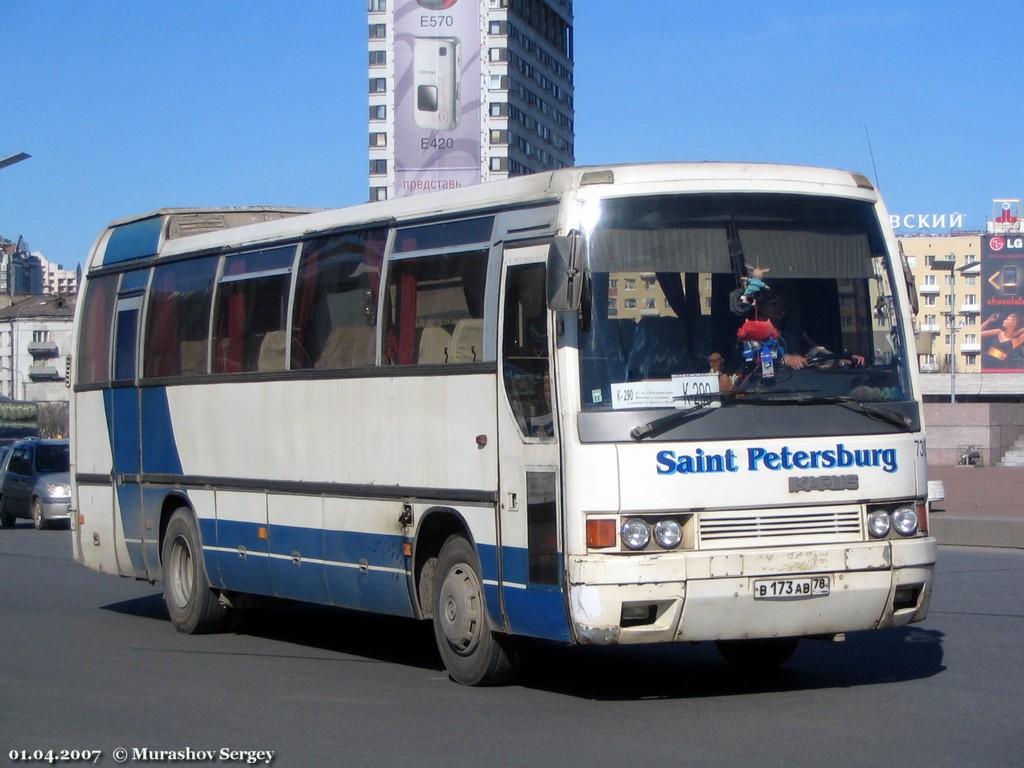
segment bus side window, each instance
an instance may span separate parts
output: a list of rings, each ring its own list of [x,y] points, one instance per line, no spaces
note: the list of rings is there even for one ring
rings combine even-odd
[[[550,387],[546,294],[545,264],[537,263],[509,267],[506,274],[503,340],[503,376],[510,405],[523,435],[529,437],[549,437],[553,435],[553,426]]]
[[[382,260],[388,229],[380,228],[339,234],[310,240],[304,245],[299,267],[294,307],[291,346],[291,368],[296,369],[343,369],[373,366],[375,359],[376,314]]]
[[[111,327],[117,283],[119,277],[116,273],[88,279],[86,286],[82,321],[79,327],[77,376],[79,385],[86,385],[107,383],[110,378],[110,345]]]
[[[115,325],[115,338],[114,381],[131,381],[135,379],[136,369],[137,333],[139,315],[141,310],[142,296],[133,296],[119,299],[117,305],[117,319]]]
[[[391,263],[388,275],[385,312],[386,317],[384,357],[384,364],[401,365],[480,362],[485,359],[483,314],[488,250],[476,250],[460,253],[437,254],[399,259]]]
[[[213,373],[226,373],[285,370],[285,336],[291,269],[295,253],[295,246],[286,247],[232,254],[225,257],[224,269],[218,285],[214,313],[213,358]]]
[[[147,313],[143,373],[147,377],[205,374],[212,286],[219,258],[214,256],[177,262],[156,267],[153,276]]]

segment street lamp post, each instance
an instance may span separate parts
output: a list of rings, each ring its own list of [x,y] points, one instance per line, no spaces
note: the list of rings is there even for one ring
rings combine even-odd
[[[956,253],[950,253],[944,256],[938,256],[933,259],[930,268],[937,271],[949,271],[949,293],[950,303],[949,310],[942,315],[946,318],[950,341],[950,405],[956,405],[956,386],[955,382],[956,364],[956,338],[959,327],[957,323],[957,313],[955,309],[955,282],[956,274],[977,266],[977,262],[970,262],[960,267],[956,267]]]
[[[24,152],[18,152],[18,153],[1,158],[0,159],[0,169],[8,167],[22,161],[29,159],[32,156]]]

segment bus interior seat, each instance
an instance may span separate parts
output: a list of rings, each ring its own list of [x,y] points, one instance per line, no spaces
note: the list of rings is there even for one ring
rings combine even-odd
[[[685,330],[681,321],[675,317],[642,317],[637,324],[627,363],[627,376],[630,381],[658,378],[667,378],[676,373],[692,372],[691,367],[687,360]]]
[[[285,369],[286,331],[280,330],[267,332],[261,341],[257,363],[257,371],[279,371]]]
[[[458,321],[455,325],[453,332],[449,358],[449,362],[475,362],[483,359],[483,319],[466,318]]]
[[[375,357],[375,333],[373,327],[362,325],[348,325],[336,327],[332,329],[314,367],[318,369],[344,369],[372,365]]]
[[[207,342],[204,338],[203,340],[186,340],[181,342],[180,347],[180,374],[185,375],[202,374],[206,372],[206,362]]]
[[[423,329],[420,339],[418,360],[418,364],[443,364],[449,362],[450,351],[452,347],[452,335],[442,327],[432,326]]]

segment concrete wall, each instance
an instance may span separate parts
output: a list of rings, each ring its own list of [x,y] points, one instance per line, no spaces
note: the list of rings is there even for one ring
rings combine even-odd
[[[1024,435],[1024,403],[958,403],[954,405],[947,403],[926,403],[924,406],[928,445],[928,463],[937,466],[957,465],[963,445],[977,445],[982,457],[982,463],[986,466],[993,466],[1000,460],[1003,454],[1018,437]]]

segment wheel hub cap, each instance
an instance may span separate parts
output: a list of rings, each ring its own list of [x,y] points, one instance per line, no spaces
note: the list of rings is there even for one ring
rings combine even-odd
[[[440,604],[443,608],[442,629],[447,640],[454,650],[463,655],[471,654],[479,642],[482,623],[482,603],[480,585],[473,569],[464,563],[458,563],[450,569],[441,587]]]

